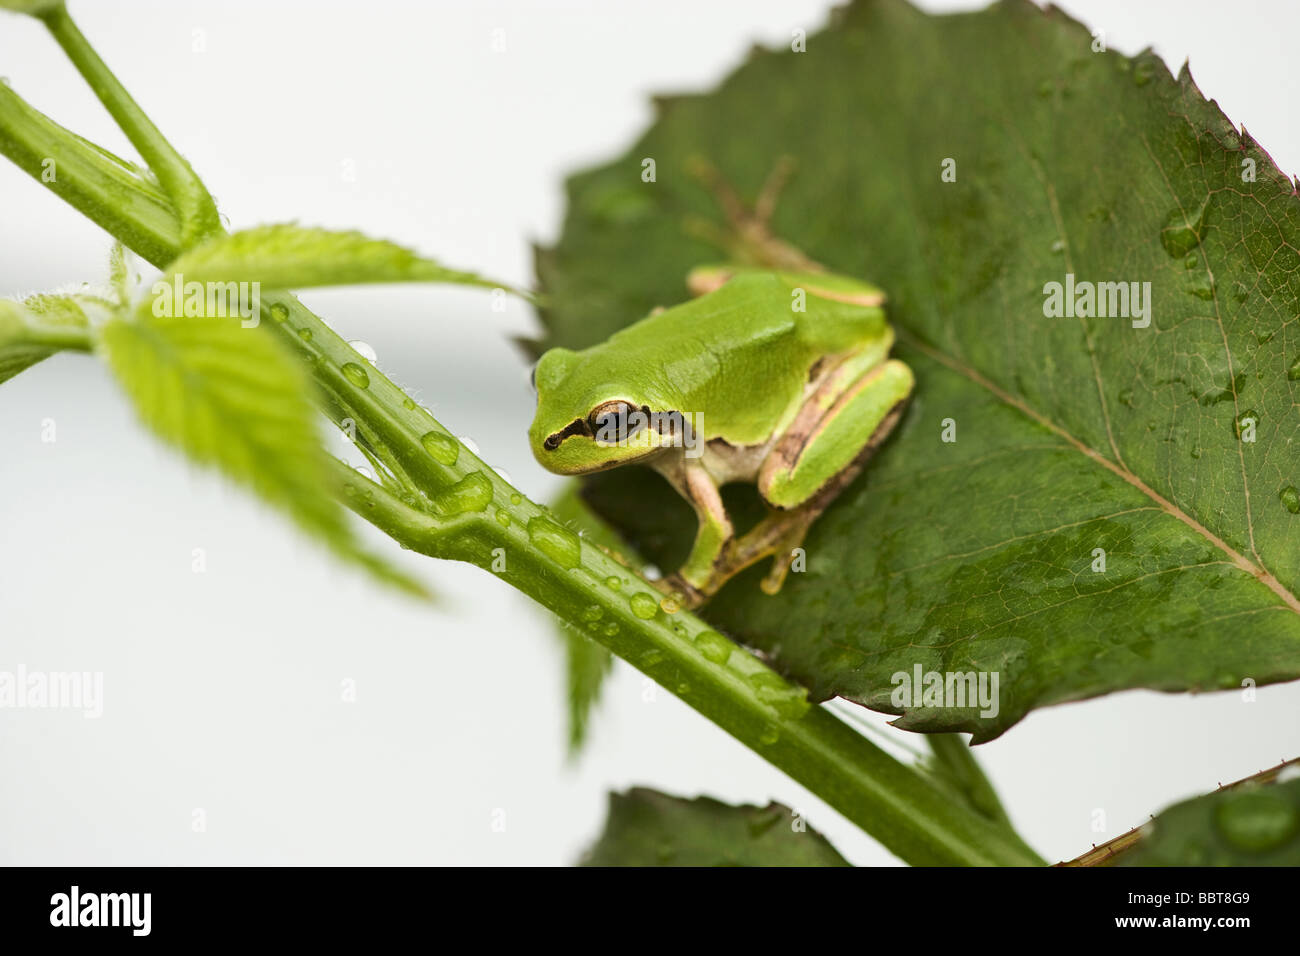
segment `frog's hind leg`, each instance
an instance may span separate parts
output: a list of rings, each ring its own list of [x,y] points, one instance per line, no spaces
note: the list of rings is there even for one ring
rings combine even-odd
[[[777,237],[771,230],[770,223],[782,190],[794,171],[796,164],[791,156],[782,156],[777,160],[762,186],[752,207],[746,204],[716,168],[702,157],[695,157],[690,164],[690,172],[711,190],[730,227],[725,229],[705,220],[692,219],[686,224],[689,232],[725,250],[730,260],[740,264],[777,269],[824,273],[824,267],[811,259],[790,243]]]
[[[776,510],[732,546],[729,557],[735,572],[770,555],[774,557],[772,568],[762,585],[764,592],[774,594],[780,589],[789,570],[792,551],[800,546],[809,527],[848,484],[854,480],[900,419],[915,381],[910,368],[896,359],[878,365],[845,385],[832,375],[767,457],[760,469],[757,483],[760,496]]]
[[[710,495],[683,491],[695,505],[701,524],[695,549],[680,573],[665,581],[668,588],[682,591],[688,606],[696,606],[713,595],[735,575],[768,556],[775,559],[761,586],[768,595],[778,593],[789,571],[792,552],[800,547],[809,528],[848,484],[853,481],[899,421],[914,383],[912,372],[902,361],[891,360],[862,369],[869,356],[864,355],[860,361],[850,360],[828,373],[797,417],[760,465],[757,480],[759,494],[769,506],[769,514],[741,537],[718,538],[705,524],[717,520],[712,507],[703,507]]]
[[[761,589],[770,596],[779,592],[790,569],[793,552],[801,546],[808,530],[825,508],[821,508],[802,508],[787,512],[775,510],[735,543],[731,551],[729,574],[733,575],[769,556],[774,558],[770,571],[760,584]]]
[[[833,375],[828,378],[827,387],[812,397],[760,467],[757,484],[760,497],[776,508],[790,510],[830,499],[847,484],[894,427],[915,382],[910,367],[895,358],[875,365],[847,383]]]

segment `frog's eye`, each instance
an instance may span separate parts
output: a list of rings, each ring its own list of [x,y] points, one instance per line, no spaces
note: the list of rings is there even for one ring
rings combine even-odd
[[[625,401],[617,400],[603,403],[593,410],[587,418],[594,438],[599,441],[610,443],[623,441],[642,428],[646,422],[640,410]]]
[[[531,367],[529,373],[529,382],[532,389],[536,392],[537,390],[537,371],[539,362],[535,362]]]

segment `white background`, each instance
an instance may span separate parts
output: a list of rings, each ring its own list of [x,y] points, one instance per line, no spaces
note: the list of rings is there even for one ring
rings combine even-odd
[[[894,863],[889,854],[795,784],[661,690],[647,702],[641,675],[621,664],[609,684],[590,748],[577,765],[565,766],[561,657],[549,622],[529,601],[483,572],[394,553],[451,599],[439,611],[396,597],[332,562],[264,508],[172,455],[143,433],[99,365],[84,356],[57,357],[0,387],[0,669],[103,671],[106,701],[102,720],[56,711],[0,711],[0,862],[37,864],[174,863],[571,863],[602,826],[606,790],[643,782],[675,793],[763,803],[775,798],[803,810],[854,863]],[[562,221],[562,175],[619,154],[650,120],[649,93],[705,89],[728,73],[753,41],[787,45],[792,29],[822,26],[826,2],[319,2],[72,2],[73,12],[112,67],[204,177],[235,227],[292,219],[394,238],[455,265],[530,284],[530,240],[552,241]],[[979,751],[1024,833],[1049,858],[1066,858],[1121,832],[1172,801],[1300,754],[1299,685],[1264,688],[1250,705],[1234,693],[1194,697],[1135,692],[1039,712]],[[305,297],[344,334],[373,344],[381,366],[532,496],[544,500],[559,482],[533,464],[523,435],[532,407],[522,359],[507,339],[536,328],[527,306],[492,314],[482,293],[423,287],[333,291]],[[1300,15],[1294,3],[1075,2],[1062,4],[1124,53],[1152,44],[1175,70],[1188,55],[1201,89],[1251,132],[1288,174],[1300,170],[1294,42]],[[9,164],[0,161],[0,294],[13,295],[104,278],[108,238]],[[105,114],[38,25],[0,15],[0,73],[37,106],[92,139],[129,155]],[[340,703],[341,680],[357,681],[358,703]],[[207,573],[191,572],[193,548],[205,549]],[[41,443],[43,420],[56,421],[57,442]],[[505,30],[506,53],[491,51],[494,29]],[[207,832],[192,831],[194,809],[206,811]],[[505,810],[505,832],[491,829],[495,810]],[[923,3],[935,11],[982,4]]]

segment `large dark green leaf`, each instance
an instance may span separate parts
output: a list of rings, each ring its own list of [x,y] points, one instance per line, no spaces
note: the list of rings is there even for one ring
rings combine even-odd
[[[910,730],[969,730],[978,742],[998,735],[1032,708],[1138,686],[1173,691],[1288,680],[1300,675],[1300,295],[1300,199],[1263,150],[1206,101],[1185,69],[1174,79],[1156,56],[1093,52],[1088,31],[1060,12],[1011,1],[978,13],[932,18],[897,0],[857,3],[803,52],[758,53],[712,94],[666,101],[657,122],[622,159],[569,181],[569,212],[560,242],[538,257],[549,300],[547,345],[586,346],[684,294],[683,277],[692,266],[722,256],[691,221],[723,222],[713,196],[689,172],[701,156],[750,198],[782,155],[798,165],[775,211],[774,231],[831,269],[872,279],[889,291],[901,356],[917,371],[917,394],[892,440],[814,528],[806,543],[809,567],[773,599],[760,595],[755,572],[733,582],[706,612],[719,627],[764,650],[821,698],[837,694],[901,717]],[[603,476],[591,498],[661,566],[673,565],[693,521],[654,477],[627,470]],[[1151,326],[1137,329],[1127,318],[1045,318],[1044,285],[1069,275],[1088,281],[1151,282]],[[998,671],[1000,712],[895,706],[891,676],[920,666],[927,671]],[[643,158],[656,160],[656,182],[642,182]],[[956,442],[940,441],[943,420],[955,420]],[[956,160],[956,182],[942,181],[943,160]]]
[[[1300,779],[1291,779],[1285,783],[1234,787],[1176,804],[1163,811],[1145,829],[1145,835],[1133,850],[1120,856],[1122,866],[1300,866]]]
[[[580,862],[589,866],[849,866],[823,836],[809,828],[790,808],[773,802],[766,807],[729,805],[705,796],[690,800],[674,797],[646,788],[634,788],[623,794],[611,793],[605,832]]]

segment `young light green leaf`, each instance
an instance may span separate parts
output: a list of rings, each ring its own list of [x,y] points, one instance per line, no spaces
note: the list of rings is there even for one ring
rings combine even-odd
[[[238,318],[160,316],[138,309],[135,321],[117,317],[104,325],[98,335],[105,357],[147,427],[201,464],[213,466],[290,516],[303,529],[342,556],[363,566],[384,580],[420,594],[423,588],[359,549],[353,538],[319,443],[310,383],[300,365],[269,334],[257,328],[242,328]]]
[[[213,239],[183,254],[168,267],[169,272],[183,275],[185,281],[258,282],[267,290],[349,285],[370,283],[437,282],[512,290],[505,284],[468,272],[451,269],[392,242],[370,238],[353,231],[339,232],[287,223],[255,227]]]
[[[60,350],[67,349],[86,351],[90,348],[90,318],[86,312],[107,312],[113,308],[111,303],[91,295],[50,295],[40,294],[21,301],[0,300],[0,383]]]
[[[582,857],[582,866],[850,866],[822,835],[812,829],[790,808],[775,802],[763,807],[750,805],[732,806],[704,796],[689,800],[638,787],[623,794],[611,793],[605,830],[597,843]]]
[[[1300,678],[1300,349],[1293,326],[1300,311],[1300,205],[1293,182],[1199,90],[1186,69],[1174,78],[1156,55],[1094,51],[1089,31],[1062,12],[1015,0],[975,13],[932,17],[899,0],[852,3],[816,39],[816,56],[785,52],[753,56],[714,93],[675,101],[622,159],[572,178],[563,237],[537,264],[551,299],[547,344],[583,348],[683,295],[684,275],[720,249],[681,224],[691,218],[739,236],[710,189],[689,174],[701,155],[743,196],[753,198],[783,155],[796,160],[771,222],[774,233],[826,267],[874,281],[889,293],[887,312],[900,337],[896,353],[916,372],[916,393],[890,441],[808,532],[806,566],[773,598],[759,593],[762,567],[734,580],[703,612],[723,632],[762,651],[820,699],[838,695],[898,716],[906,730],[971,732],[979,742],[999,735],[1034,708],[1141,686],[1166,691],[1238,688]],[[593,478],[587,499],[661,567],[677,567],[697,525],[694,515],[656,474],[619,468]],[[895,676],[987,679],[988,706],[952,694],[930,707]],[[643,156],[656,157],[659,183],[646,191],[637,176]],[[1056,308],[1076,279],[1068,313]]]

